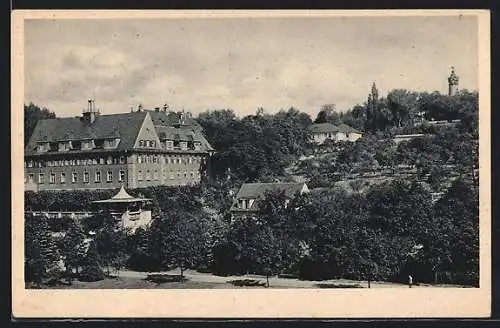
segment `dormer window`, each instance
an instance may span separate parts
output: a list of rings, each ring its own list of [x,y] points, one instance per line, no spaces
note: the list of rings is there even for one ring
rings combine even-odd
[[[104,148],[108,149],[112,148],[116,148],[118,144],[120,139],[118,138],[114,138],[112,139],[108,139],[104,140]]]
[[[166,140],[166,149],[171,150],[173,149],[174,145],[173,141],[172,140],[168,140],[167,142]]]
[[[59,145],[59,151],[68,151],[72,149],[71,145],[71,141],[63,141],[65,142],[60,142]]]
[[[238,208],[242,209],[246,209],[247,207],[247,200],[245,199],[239,199],[238,202]]]
[[[181,140],[180,145],[181,150],[187,150],[187,143],[186,141],[182,141]]]
[[[95,145],[93,140],[84,140],[86,141],[82,141],[81,146],[83,151],[84,150],[89,150],[93,149]]]
[[[40,152],[45,152],[49,150],[49,143],[45,142],[42,142],[37,145],[37,151]]]
[[[200,150],[201,148],[201,143],[199,142],[194,142],[194,149],[196,150]]]

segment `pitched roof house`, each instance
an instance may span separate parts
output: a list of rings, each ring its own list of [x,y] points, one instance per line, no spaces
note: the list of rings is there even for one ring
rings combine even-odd
[[[311,125],[310,130],[313,136],[314,143],[321,144],[326,140],[329,139],[336,141],[346,140],[349,141],[355,141],[362,136],[361,132],[345,124],[335,125],[331,123],[317,123]]]
[[[233,214],[244,214],[258,211],[260,202],[265,199],[266,193],[271,192],[284,192],[285,197],[291,199],[297,196],[297,195],[309,192],[309,190],[306,184],[302,182],[303,183],[247,183],[243,184],[236,195],[230,210]]]

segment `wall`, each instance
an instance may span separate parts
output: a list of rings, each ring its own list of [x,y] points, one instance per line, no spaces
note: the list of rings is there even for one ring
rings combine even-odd
[[[47,161],[42,161],[42,167],[26,167],[26,174],[33,174],[34,182],[37,186],[37,190],[63,190],[86,189],[112,189],[119,188],[122,184],[127,182],[127,164],[109,164],[75,165],[47,166]],[[118,180],[120,171],[124,171],[125,175],[125,179],[122,183]],[[101,175],[101,182],[95,182],[95,173],[99,171]],[[112,172],[113,177],[111,182],[107,182],[107,174],[108,170]],[[89,182],[83,182],[84,172],[89,172]],[[40,173],[44,173],[44,183],[38,183]],[[50,177],[53,172],[55,175],[55,183],[50,183]],[[77,182],[72,182],[72,173],[76,173],[77,178]],[[61,173],[65,173],[65,183],[61,183]],[[101,158],[101,156],[92,156],[88,155],[87,158]],[[69,160],[69,156],[65,157]]]
[[[166,154],[156,153],[158,160],[156,164],[151,161],[138,163],[138,155],[149,155],[151,160],[152,152],[144,152],[128,155],[125,160],[125,154],[117,154],[114,158],[124,157],[123,164],[106,164],[107,156],[99,155],[98,153],[86,154],[85,158],[96,159],[100,164],[100,158],[104,159],[105,164],[79,165],[47,166],[45,159],[43,167],[25,167],[25,190],[63,190],[86,189],[119,189],[122,185],[126,188],[140,188],[158,185],[174,186],[179,185],[200,184],[203,173],[201,169],[205,160],[204,155],[197,153],[173,153]],[[44,174],[45,180],[44,184],[38,184],[39,172]],[[89,172],[89,183],[83,182],[83,172]],[[112,182],[107,182],[107,171],[112,171],[113,177]],[[97,171],[101,172],[101,182],[95,182],[95,175]],[[55,183],[50,183],[50,173],[57,175]],[[124,171],[125,175],[123,182],[118,180],[120,171]],[[61,172],[66,173],[66,183],[61,183]],[[29,173],[33,174],[33,184],[27,183]],[[77,183],[72,182],[72,172],[77,173]],[[46,156],[50,160],[61,159],[61,156]],[[71,157],[66,154],[65,161],[76,160],[76,157]],[[138,180],[140,171],[142,175],[142,180]],[[150,176],[148,181],[147,174],[149,170]],[[155,180],[155,170],[157,175]]]

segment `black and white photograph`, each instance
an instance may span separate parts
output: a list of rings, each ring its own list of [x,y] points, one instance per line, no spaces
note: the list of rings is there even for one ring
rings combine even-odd
[[[308,290],[340,295],[353,289],[361,295],[384,290],[386,297],[392,293],[441,293],[483,290],[483,259],[482,219],[488,225],[489,197],[480,190],[489,180],[489,167],[481,164],[486,155],[479,144],[490,140],[483,127],[483,90],[481,79],[490,79],[481,69],[480,11],[455,11],[438,13],[315,15],[311,12],[298,15],[234,12],[231,16],[215,11],[201,15],[154,16],[82,17],[24,16],[20,77],[19,134],[24,136],[24,153],[18,145],[24,175],[18,167],[21,203],[16,221],[22,232],[19,274],[23,291],[59,292],[141,290],[216,290],[276,292],[280,290]]]

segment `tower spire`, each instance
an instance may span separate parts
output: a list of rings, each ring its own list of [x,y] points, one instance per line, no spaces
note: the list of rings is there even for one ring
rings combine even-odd
[[[456,74],[455,72],[455,68],[453,65],[451,68],[451,73],[449,77],[448,78],[448,95],[451,96],[455,95],[458,92],[459,78]]]

